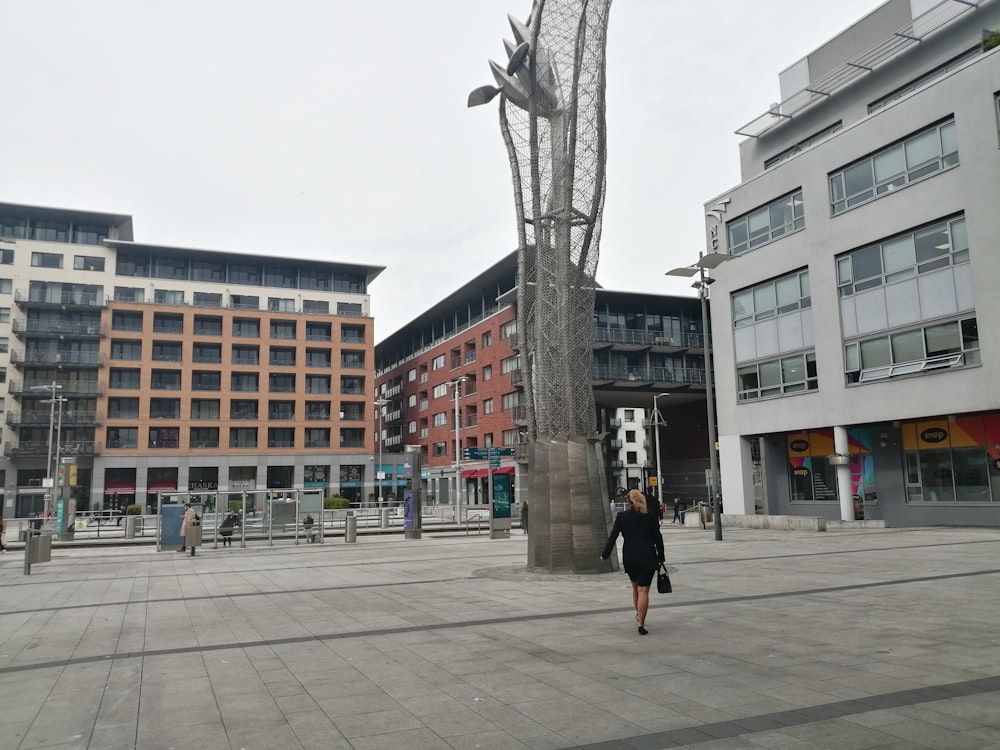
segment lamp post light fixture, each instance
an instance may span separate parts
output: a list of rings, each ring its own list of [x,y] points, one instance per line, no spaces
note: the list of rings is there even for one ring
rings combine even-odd
[[[714,399],[714,384],[710,337],[710,318],[708,310],[709,287],[715,280],[708,275],[708,271],[731,259],[731,255],[713,252],[706,254],[699,251],[699,258],[695,265],[671,269],[665,275],[688,277],[698,275],[699,279],[691,285],[698,291],[701,307],[703,347],[704,351],[706,379],[706,391],[710,469],[708,486],[713,516],[715,540],[719,541],[723,540],[719,496],[719,466],[717,448],[717,436]]]
[[[376,492],[376,507],[381,507],[382,503],[382,486],[384,478],[384,473],[382,465],[383,457],[383,439],[382,428],[383,412],[386,405],[390,403],[388,400],[379,398],[373,403],[377,407],[378,427],[378,431],[376,437],[378,452],[378,463],[375,468]]]
[[[459,401],[461,394],[461,384],[469,379],[467,376],[462,376],[448,383],[452,388],[454,403],[455,452],[455,476],[456,498],[456,522],[461,523],[461,510],[463,495],[463,489],[461,479],[461,462],[462,458],[461,443],[461,427]]]
[[[671,395],[668,393],[660,393],[653,396],[653,410],[651,414],[650,423],[654,431],[655,451],[655,462],[657,481],[657,496],[660,507],[663,507],[663,496],[660,452],[660,442],[659,427],[665,424],[659,411],[657,405],[657,400],[661,397],[665,397]]]

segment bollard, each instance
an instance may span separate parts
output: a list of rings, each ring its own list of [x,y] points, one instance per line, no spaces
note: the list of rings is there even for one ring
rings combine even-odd
[[[137,522],[139,518],[138,516],[126,516],[125,537],[127,539],[135,539]]]
[[[388,507],[380,509],[380,516],[381,520],[380,523],[382,529],[388,529],[390,525],[389,519],[390,509]]]
[[[345,519],[345,543],[352,543],[356,542],[357,534],[357,518],[352,511],[348,511],[348,514]]]

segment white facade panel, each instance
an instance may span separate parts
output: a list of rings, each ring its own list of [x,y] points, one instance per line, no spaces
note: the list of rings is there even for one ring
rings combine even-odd
[[[885,289],[881,287],[859,293],[854,295],[857,314],[858,332],[861,335],[885,330],[888,326],[888,317],[886,309]]]
[[[780,316],[777,320],[779,347],[781,353],[797,351],[801,350],[804,345],[803,341],[801,313],[797,312]]]
[[[778,337],[778,332],[776,320],[774,318],[757,323],[752,327],[755,333],[757,354],[759,358],[770,357],[780,353]]]
[[[909,280],[889,285],[885,289],[885,297],[889,327],[898,327],[918,323],[921,319],[921,310],[919,305],[916,280]]]
[[[951,268],[948,268],[921,275],[918,279],[920,306],[925,320],[952,315],[958,312],[958,305],[953,274]]]
[[[858,335],[857,317],[854,296],[841,298],[840,303],[841,319],[843,330],[843,334],[845,338],[852,338]]]
[[[971,264],[963,264],[954,268],[954,276],[956,296],[956,305],[958,310],[962,312],[975,310],[975,298]]]
[[[734,336],[736,362],[745,362],[752,361],[757,359],[756,339],[754,326],[748,326],[736,329]]]
[[[815,346],[815,338],[813,312],[812,307],[800,312],[803,347],[810,348]]]

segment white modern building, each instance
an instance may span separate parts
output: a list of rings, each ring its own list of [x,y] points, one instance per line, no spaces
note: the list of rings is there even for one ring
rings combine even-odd
[[[726,512],[822,516],[831,519],[881,519],[893,526],[940,524],[1000,525],[1000,134],[1000,12],[998,0],[891,0],[780,74],[782,102],[739,130],[742,183],[705,204],[708,251],[733,256],[715,270],[711,293],[722,491]],[[754,475],[764,477],[755,499]]]

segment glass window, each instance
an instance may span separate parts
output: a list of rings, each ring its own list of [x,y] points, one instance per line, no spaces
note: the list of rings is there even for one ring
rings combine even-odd
[[[890,364],[889,342],[887,337],[882,337],[869,341],[861,342],[860,346],[862,367],[866,369],[874,367],[886,366]]]
[[[105,260],[103,257],[89,256],[80,256],[74,256],[74,270],[89,271],[98,271],[103,272],[105,269]]]
[[[732,297],[734,328],[752,324],[756,320],[761,320],[797,310],[810,307],[808,271],[801,271],[789,274],[773,281],[769,281],[748,289],[735,292]]]
[[[880,286],[913,276],[918,269],[922,272],[949,265],[968,262],[966,227],[964,217],[958,217],[950,220],[940,221],[921,229],[896,236],[879,244],[857,250],[838,258],[837,263],[839,293],[843,296],[849,296],[859,291]]]
[[[950,121],[933,126],[903,141],[892,145],[875,154],[830,175],[830,194],[832,210],[835,214],[887,194],[893,190],[933,174],[942,169],[958,164],[957,145],[954,122]]]
[[[32,237],[35,240],[53,242],[69,242],[69,224],[64,222],[48,221],[34,221]]]
[[[730,254],[739,254],[772,241],[788,233],[804,227],[804,208],[801,190],[782,197],[769,204],[727,223],[727,228]]]
[[[191,401],[191,419],[219,419],[219,399],[215,398],[193,398]]]
[[[926,352],[928,357],[943,355],[962,351],[962,342],[958,322],[951,322],[939,325],[929,326],[923,330],[926,346]]]
[[[258,419],[258,400],[247,400],[235,399],[230,402],[230,419],[235,420],[254,420]]]
[[[41,252],[32,252],[31,257],[31,266],[34,267],[59,269],[63,267],[63,258],[62,254]]]
[[[892,354],[893,363],[903,363],[923,359],[924,355],[923,338],[922,331],[916,330],[902,333],[894,334],[890,337]]]

